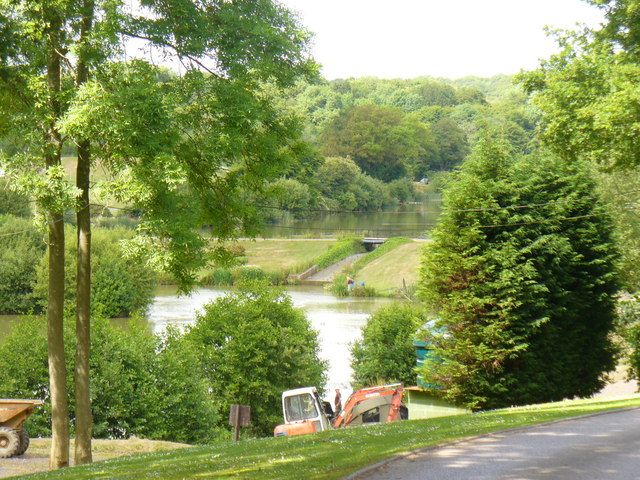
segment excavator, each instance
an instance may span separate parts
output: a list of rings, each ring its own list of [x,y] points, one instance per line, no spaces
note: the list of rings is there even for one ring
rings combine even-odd
[[[308,434],[326,430],[375,423],[387,423],[407,418],[407,408],[402,404],[403,390],[403,384],[392,384],[361,389],[354,392],[347,399],[342,410],[334,414],[329,403],[322,401],[315,387],[306,387],[282,392],[282,405],[285,423],[276,427],[274,431],[274,436],[291,436]]]

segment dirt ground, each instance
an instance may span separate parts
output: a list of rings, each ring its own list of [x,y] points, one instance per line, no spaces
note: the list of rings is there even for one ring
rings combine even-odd
[[[94,460],[98,461],[128,455],[176,449],[185,447],[189,445],[167,442],[146,440],[135,438],[124,440],[93,440]],[[0,459],[0,478],[22,475],[47,470],[49,449],[51,444],[50,439],[31,439],[30,447],[25,455],[8,459]],[[73,440],[70,454],[73,456]]]

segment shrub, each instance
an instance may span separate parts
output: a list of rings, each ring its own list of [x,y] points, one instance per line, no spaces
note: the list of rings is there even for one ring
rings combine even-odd
[[[223,267],[214,267],[212,270],[204,274],[201,278],[199,283],[204,286],[229,286],[233,285],[233,276],[231,270],[227,268]]]
[[[92,322],[90,383],[95,438],[126,438],[133,435],[153,439],[187,442],[204,442],[217,438],[218,432],[215,427],[218,419],[204,379],[199,370],[192,367],[198,363],[191,346],[183,342],[175,332],[170,332],[166,340],[161,340],[150,333],[145,321],[132,321],[126,330],[111,327],[106,319],[93,317]],[[30,317],[19,323],[0,347],[0,397],[22,397],[43,399],[45,403],[30,419],[27,426],[32,436],[50,436],[50,410],[47,359],[46,324],[44,318]],[[73,379],[74,319],[67,319],[65,334],[65,347],[68,363],[70,418],[74,417]]]
[[[414,185],[411,179],[405,178],[394,180],[388,184],[388,188],[390,196],[394,199],[401,203],[406,203],[414,200],[415,196]]]
[[[411,304],[398,302],[384,307],[372,315],[362,330],[362,339],[355,342],[351,348],[353,376],[352,381],[353,388],[360,388],[377,384],[382,381],[387,383],[402,382],[407,385],[416,385],[416,352],[412,342],[418,329],[425,321],[423,311],[418,307]]]
[[[20,314],[38,310],[38,305],[34,302],[33,288],[37,267],[44,254],[46,247],[43,238],[43,234],[36,229],[31,220],[5,215],[0,217],[0,235],[1,239],[0,246],[0,314]]]
[[[313,385],[322,388],[325,381],[324,375],[325,363],[318,358],[319,346],[317,333],[313,330],[303,311],[293,306],[291,298],[279,289],[268,288],[263,284],[252,283],[205,306],[204,312],[197,315],[196,322],[187,332],[186,339],[194,346],[199,358],[199,365],[208,380],[217,411],[221,414],[219,426],[228,429],[226,418],[231,404],[246,404],[252,408],[252,430],[255,434],[271,435],[274,426],[281,422],[281,395],[284,390]]]
[[[92,308],[99,309],[102,314],[108,317],[127,317],[138,311],[144,311],[151,303],[156,282],[155,272],[139,258],[129,258],[125,255],[121,241],[132,238],[133,232],[119,228],[117,229],[94,229],[92,233]],[[65,265],[66,301],[71,309],[75,303],[76,259],[77,247],[74,234],[70,229],[67,234]],[[45,256],[38,270],[34,292],[40,304],[45,305],[47,296],[48,260]]]

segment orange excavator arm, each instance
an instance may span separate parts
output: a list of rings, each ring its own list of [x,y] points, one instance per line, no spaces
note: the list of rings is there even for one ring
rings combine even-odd
[[[344,427],[350,424],[354,418],[356,412],[356,408],[369,400],[372,406],[377,402],[389,404],[389,411],[385,422],[392,422],[400,419],[400,410],[403,394],[403,388],[402,384],[389,385],[372,387],[359,390],[350,395],[342,411],[337,413],[337,417],[333,420],[333,427],[336,428]],[[384,397],[391,397],[390,401]]]

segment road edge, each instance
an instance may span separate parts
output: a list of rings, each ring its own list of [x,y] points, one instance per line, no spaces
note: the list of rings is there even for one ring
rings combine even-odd
[[[357,480],[391,463],[408,458],[413,455],[448,447],[498,434],[516,432],[529,430],[537,427],[578,420],[588,418],[640,409],[640,407],[625,407],[623,408],[607,410],[571,417],[533,424],[528,426],[514,427],[509,429],[497,430],[493,432],[461,438],[461,439],[440,444],[413,450],[404,453],[398,454],[363,468],[343,478],[343,480]]]

